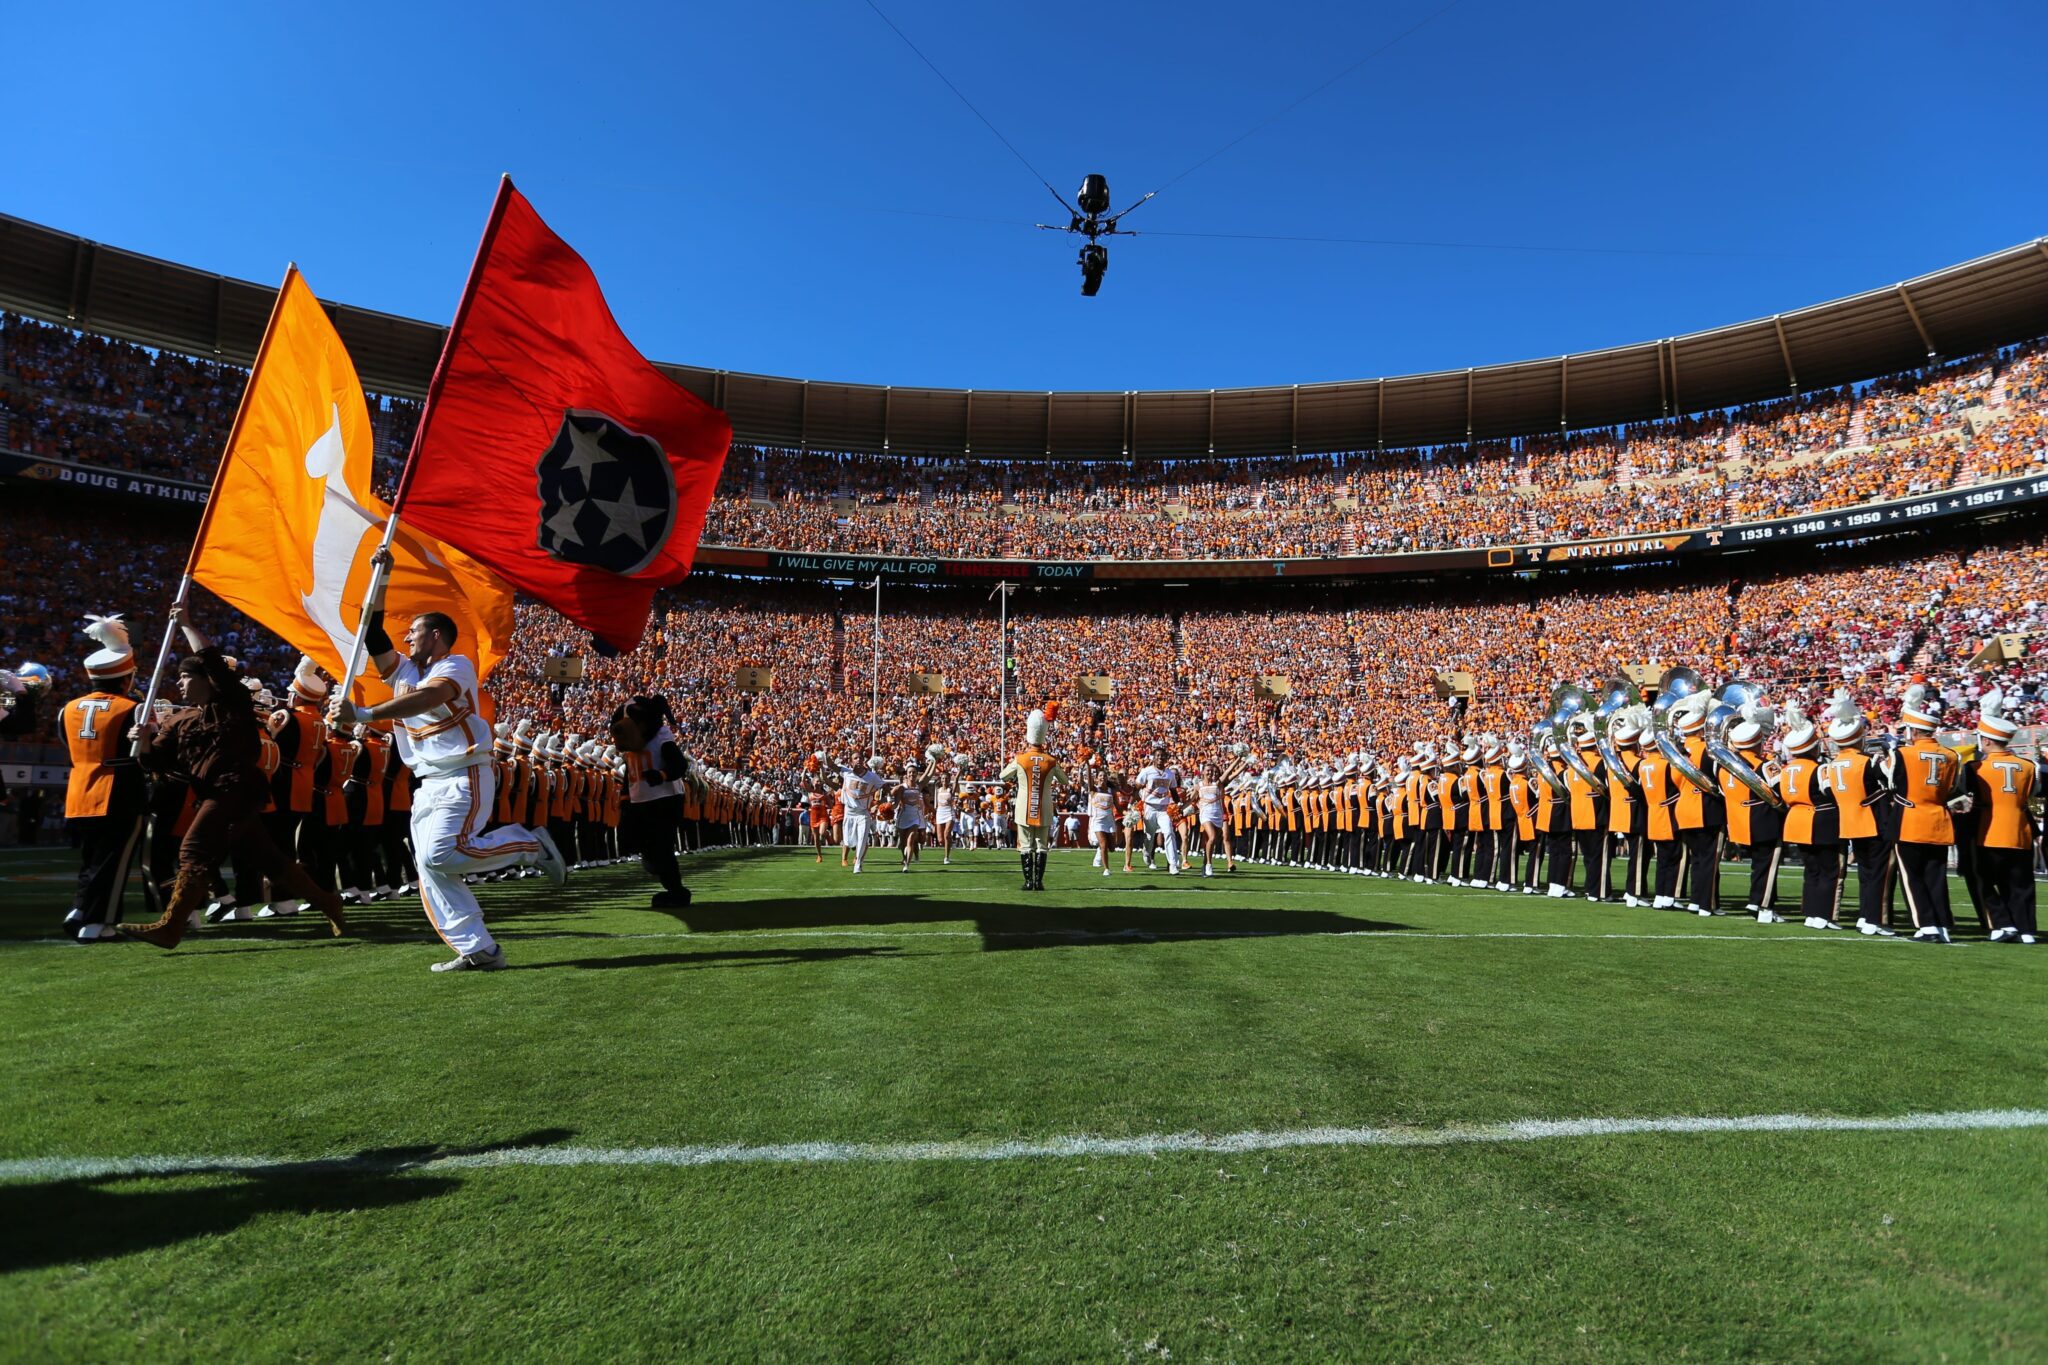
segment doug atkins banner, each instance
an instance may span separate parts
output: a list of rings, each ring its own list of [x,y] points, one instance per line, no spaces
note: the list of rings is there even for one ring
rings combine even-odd
[[[208,489],[201,484],[32,456],[0,449],[0,481],[24,480],[71,488],[91,494],[199,507],[207,503]]]

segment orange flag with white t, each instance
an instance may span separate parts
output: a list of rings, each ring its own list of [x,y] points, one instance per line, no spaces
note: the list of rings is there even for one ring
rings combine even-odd
[[[195,580],[287,641],[336,678],[343,675],[389,509],[372,491],[373,433],[361,384],[345,347],[311,290],[293,266],[282,286],[212,491],[190,567]],[[412,615],[432,610],[448,614],[459,627],[459,651],[474,656],[479,678],[487,677],[508,648],[513,627],[513,590],[475,560],[401,524],[392,542],[393,559],[385,601],[394,639]],[[372,672],[360,681],[372,703],[389,694]]]

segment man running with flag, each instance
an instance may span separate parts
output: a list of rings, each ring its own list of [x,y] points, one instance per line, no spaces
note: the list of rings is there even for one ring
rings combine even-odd
[[[447,614],[429,611],[414,617],[404,637],[406,653],[401,656],[383,627],[381,603],[373,607],[362,642],[373,666],[394,694],[390,701],[358,707],[337,691],[328,716],[335,727],[393,719],[397,753],[420,780],[413,801],[411,828],[422,898],[432,924],[456,956],[433,965],[433,971],[496,970],[506,965],[503,952],[493,939],[463,875],[519,866],[538,866],[557,887],[566,880],[566,863],[547,831],[511,824],[480,832],[495,804],[492,731],[480,714],[480,691],[474,662],[456,651],[458,627]]]

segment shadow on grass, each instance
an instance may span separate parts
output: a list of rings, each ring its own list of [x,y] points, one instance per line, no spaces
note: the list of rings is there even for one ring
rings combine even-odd
[[[988,950],[1393,930],[1410,926],[1319,911],[1131,903],[1124,888],[1112,888],[1113,902],[1090,907],[1014,905],[956,898],[942,893],[761,899],[725,905],[694,905],[682,914],[691,930],[700,932],[772,929],[808,929],[971,922]]]
[[[349,1157],[312,1160],[254,1170],[216,1169],[238,1182],[224,1187],[122,1189],[125,1184],[211,1174],[202,1166],[180,1170],[175,1177],[127,1175],[0,1186],[0,1224],[9,1230],[0,1243],[0,1273],[93,1262],[175,1245],[194,1238],[231,1232],[257,1217],[270,1214],[320,1215],[399,1206],[437,1197],[458,1188],[461,1179],[441,1173],[408,1173],[422,1164],[442,1158],[564,1142],[575,1135],[573,1130],[547,1128],[495,1143],[471,1146],[423,1145],[369,1149]]]
[[[663,966],[686,968],[772,966],[900,954],[901,948],[891,945],[870,947],[742,950],[698,952],[664,952],[565,960],[522,966],[515,965],[515,970],[538,970],[558,968],[592,969],[596,970]]]

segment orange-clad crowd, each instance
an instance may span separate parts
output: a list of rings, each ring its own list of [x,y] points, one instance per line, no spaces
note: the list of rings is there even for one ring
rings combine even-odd
[[[703,530],[706,544],[813,551],[935,555],[960,558],[1129,559],[1320,557],[1618,536],[1817,512],[2048,470],[2048,343],[2036,343],[1849,388],[1608,430],[1429,449],[1233,460],[1071,461],[1049,466],[963,458],[921,459],[735,447]],[[0,448],[196,481],[209,479],[246,372],[0,313]],[[388,493],[418,418],[417,404],[371,396],[380,483]]]
[[[716,767],[789,780],[812,751],[903,760],[937,742],[990,770],[1017,738],[997,728],[1006,674],[1011,731],[1031,705],[1061,701],[1065,742],[1126,762],[1160,739],[1188,760],[1219,754],[1228,743],[1305,760],[1367,749],[1384,755],[1451,728],[1526,734],[1556,682],[1598,683],[1623,664],[1692,665],[1712,680],[1741,676],[1816,710],[1837,685],[1881,718],[1889,718],[1905,679],[1923,675],[1954,707],[1966,707],[1994,675],[2025,720],[2048,692],[2048,635],[2026,643],[2024,656],[1989,675],[1969,667],[1982,643],[2003,633],[2048,630],[2048,537],[2037,534],[1976,547],[1961,539],[1940,550],[1879,543],[1836,553],[1823,565],[1749,569],[1747,559],[1689,568],[1605,569],[1548,580],[1388,584],[1356,589],[1018,589],[1009,601],[1007,649],[1000,640],[998,604],[986,589],[884,587],[878,648],[871,591],[700,577],[659,595],[649,638],[629,656],[601,658],[583,633],[543,606],[521,603],[513,650],[488,685],[502,718],[530,717],[543,728],[595,737],[622,696],[656,690],[671,698],[684,743]],[[189,532],[139,528],[48,495],[22,516],[0,517],[0,550],[13,570],[0,590],[0,652],[49,664],[61,691],[82,686],[78,660],[90,645],[76,631],[86,612],[126,611],[145,654],[153,645]],[[194,612],[212,635],[281,693],[294,652],[202,593]],[[1074,677],[1098,672],[1115,679],[1113,699],[1097,709],[1073,697]],[[1463,705],[1438,698],[1433,679],[1455,669],[1473,674],[1474,698]],[[545,659],[582,655],[584,680],[560,687],[542,677]],[[766,691],[739,691],[734,672],[741,664],[773,670]],[[1259,696],[1261,675],[1285,676],[1286,696]],[[943,692],[920,691],[916,675],[940,675]]]

